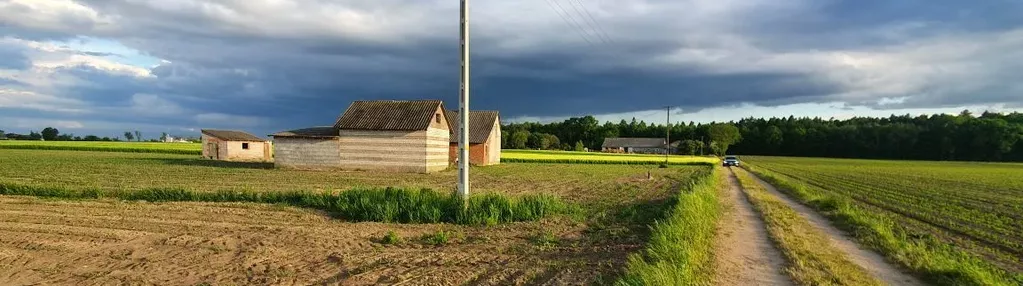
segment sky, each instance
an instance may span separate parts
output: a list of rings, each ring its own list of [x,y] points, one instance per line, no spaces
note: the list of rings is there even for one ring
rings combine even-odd
[[[631,118],[663,123],[667,106],[672,108],[672,121],[706,122],[789,115],[829,118],[907,114],[957,113],[962,110],[1009,112],[1023,109],[1023,0],[960,1],[956,0],[526,0],[510,1],[472,0],[470,10],[471,44],[471,109],[499,110],[504,122],[557,121],[573,116],[592,115],[605,122]],[[246,130],[260,136],[283,130],[332,124],[353,100],[398,99],[442,99],[448,108],[457,109],[459,79],[458,0],[0,0],[0,130],[25,133],[52,125],[64,133],[116,136],[135,129],[152,138],[163,132],[194,137],[203,128]]]

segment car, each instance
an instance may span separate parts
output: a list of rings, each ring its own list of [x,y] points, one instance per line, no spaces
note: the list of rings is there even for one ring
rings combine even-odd
[[[722,162],[723,166],[727,167],[732,166],[738,166],[741,164],[740,163],[739,159],[735,156],[726,156]]]

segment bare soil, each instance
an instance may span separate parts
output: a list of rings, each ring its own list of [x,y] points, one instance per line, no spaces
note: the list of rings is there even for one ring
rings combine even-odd
[[[716,270],[715,285],[794,285],[792,281],[784,271],[786,262],[780,251],[776,249],[769,237],[766,227],[760,216],[754,210],[750,202],[742,193],[740,184],[733,173],[727,172],[728,188],[726,192],[722,197],[725,213],[718,226],[715,250],[715,263]]]
[[[852,262],[862,267],[875,277],[889,285],[925,285],[923,282],[887,261],[882,255],[859,246],[850,235],[835,227],[825,218],[808,207],[793,200],[780,192],[773,186],[751,173],[749,174],[770,193],[781,200],[807,220],[815,227],[823,231],[829,237],[832,244],[847,255]]]
[[[538,222],[508,224],[489,228],[448,225],[411,225],[342,222],[315,211],[258,204],[154,203],[110,201],[56,201],[33,198],[0,196],[0,281],[5,285],[53,284],[66,285],[196,285],[206,283],[214,285],[358,285],[381,284],[404,285],[572,285],[608,282],[621,269],[628,254],[642,248],[642,243],[589,240],[584,233],[588,226],[562,217]],[[451,232],[447,245],[433,246],[419,239],[440,230]],[[399,245],[383,244],[382,239],[389,231],[393,231],[405,240]],[[537,237],[549,231],[556,239],[553,243],[539,243]]]

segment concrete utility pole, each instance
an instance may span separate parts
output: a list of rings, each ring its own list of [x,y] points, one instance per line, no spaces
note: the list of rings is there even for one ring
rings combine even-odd
[[[469,79],[470,75],[469,64],[469,18],[468,11],[469,0],[460,0],[460,40],[461,56],[460,101],[459,113],[458,164],[459,173],[458,190],[459,195],[467,202],[469,197],[469,135],[469,89],[470,83]]]
[[[666,124],[666,128],[667,132],[666,131],[665,152],[665,164],[667,165],[669,161],[670,147],[670,131],[671,127],[670,122],[670,112],[671,108],[670,106],[666,106],[667,112]]]

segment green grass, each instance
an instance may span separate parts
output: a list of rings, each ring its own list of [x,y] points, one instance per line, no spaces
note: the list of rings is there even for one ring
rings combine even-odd
[[[591,164],[658,164],[665,163],[665,155],[638,154],[622,154],[590,152],[556,151],[522,150],[502,150],[501,158],[502,162],[512,162],[519,163],[523,162],[546,163],[568,163]],[[668,164],[673,165],[703,165],[716,164],[719,159],[712,157],[686,156],[672,155],[668,157]]]
[[[964,196],[972,196],[977,199],[993,196],[1009,202],[1019,198],[1004,189],[997,195],[983,190],[1016,184],[1018,180],[999,179],[992,177],[1004,172],[1015,172],[1016,164],[996,164],[890,161],[787,158],[747,158],[747,168],[799,200],[819,211],[841,228],[852,234],[861,244],[881,252],[891,260],[913,271],[930,283],[938,285],[1023,285],[1023,274],[1002,267],[1014,268],[998,255],[984,255],[986,248],[968,242],[970,237],[966,233],[951,234],[933,226],[921,228],[921,222],[910,217],[915,217],[913,209],[918,213],[944,209],[947,215],[971,219],[983,219],[984,216],[959,216],[947,207],[963,203]],[[839,170],[848,177],[841,181],[824,181],[822,176]],[[898,190],[900,197],[881,196],[883,190]],[[995,214],[1000,212],[994,204],[983,210]],[[931,197],[934,192],[946,194],[942,196]],[[908,197],[915,206],[905,205]],[[931,189],[936,183],[945,187]],[[880,201],[869,198],[878,195]],[[856,183],[858,187],[851,187],[849,183]],[[1014,263],[1021,263],[1016,255]],[[791,165],[804,163],[805,167]],[[905,211],[892,211],[898,207]]]
[[[501,223],[537,220],[570,210],[558,197],[545,194],[526,195],[510,198],[504,195],[488,194],[471,196],[467,202],[454,193],[444,194],[428,189],[400,189],[394,188],[372,189],[352,189],[335,194],[298,191],[274,192],[229,191],[199,192],[182,189],[146,189],[127,191],[107,191],[95,189],[76,189],[35,187],[0,183],[0,195],[12,195],[67,199],[101,199],[108,198],[132,201],[167,202],[241,202],[279,204],[323,210],[349,221],[368,221],[390,223],[452,223],[474,225],[495,225]]]
[[[789,262],[788,273],[797,282],[802,285],[885,285],[861,267],[850,261],[845,253],[832,246],[828,237],[779,198],[769,193],[745,171],[737,168],[736,174],[745,192],[753,205],[763,218],[771,237],[782,251]]]
[[[132,153],[159,153],[170,154],[201,155],[201,143],[167,143],[145,142],[99,142],[77,141],[37,141],[15,140],[0,140],[0,149],[26,149],[49,150],[82,151],[127,152]]]
[[[719,188],[723,187],[718,168],[707,168],[708,172],[698,176],[696,180],[683,185],[677,196],[677,200],[665,218],[652,224],[652,232],[646,248],[639,253],[630,255],[624,275],[615,283],[619,285],[709,285],[713,275],[712,258],[714,231],[722,210],[718,200]]]
[[[389,231],[383,238],[381,241],[383,244],[392,245],[397,245],[402,243],[403,239],[393,231]]]

